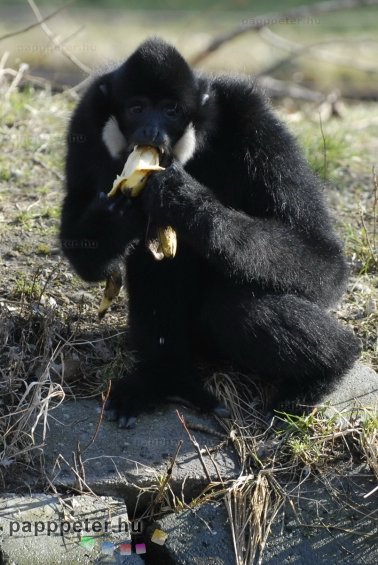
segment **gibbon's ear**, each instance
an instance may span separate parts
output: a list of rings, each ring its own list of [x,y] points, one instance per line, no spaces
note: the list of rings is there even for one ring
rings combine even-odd
[[[110,100],[112,96],[112,72],[110,72],[98,78],[98,89],[104,99],[110,101]]]
[[[209,92],[205,92],[201,94],[201,106],[206,106],[210,98],[210,94]]]
[[[209,103],[211,95],[210,86],[209,81],[204,79],[205,78],[198,77],[197,80],[197,87],[199,95],[199,103],[201,108],[204,108]]]
[[[99,85],[99,89],[104,96],[107,97],[109,96],[109,85],[104,82],[101,82]]]

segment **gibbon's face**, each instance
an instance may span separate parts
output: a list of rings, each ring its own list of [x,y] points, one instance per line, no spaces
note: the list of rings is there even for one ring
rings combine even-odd
[[[196,80],[189,66],[175,49],[163,43],[157,47],[146,42],[122,65],[112,75],[108,86],[112,116],[104,126],[103,139],[111,154],[115,157],[120,147],[130,152],[137,145],[151,145],[158,149],[161,157],[160,162],[163,166],[167,166],[175,156],[184,164],[194,154],[196,143],[194,123],[201,103]]]

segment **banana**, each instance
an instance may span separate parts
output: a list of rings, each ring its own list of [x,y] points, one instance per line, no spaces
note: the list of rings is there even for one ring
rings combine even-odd
[[[171,259],[174,258],[177,250],[177,238],[175,230],[172,227],[168,226],[165,228],[158,228],[157,233],[157,238],[151,239],[147,244],[149,250],[157,261],[167,258]]]
[[[119,191],[131,197],[135,197],[139,196],[146,183],[148,177],[152,172],[164,170],[159,164],[159,152],[154,147],[146,146],[136,146],[133,151],[129,156],[121,173],[114,181],[112,188],[108,194],[110,198],[117,196]],[[148,248],[156,260],[161,260],[165,258],[174,258],[177,250],[177,236],[175,230],[170,226],[157,229],[157,238],[149,241],[147,245]],[[98,312],[99,320],[104,317],[112,302],[119,294],[122,284],[122,275],[118,266],[107,277],[102,300]]]
[[[102,300],[98,310],[98,316],[100,320],[104,317],[112,302],[119,294],[120,290],[122,286],[122,275],[121,271],[119,267],[115,267],[108,276],[107,278]]]
[[[133,151],[129,156],[121,173],[121,175],[117,175],[112,188],[108,195],[110,197],[116,196],[120,189],[125,194],[132,197],[137,197],[143,188],[151,172],[165,169],[159,165],[159,153],[155,148],[147,146],[136,146]]]
[[[131,197],[137,197],[143,189],[148,177],[152,172],[164,170],[159,164],[159,151],[153,147],[147,146],[135,146],[134,151],[130,154],[120,175],[117,175],[112,188],[108,194],[109,198],[117,195],[119,191]],[[174,258],[177,250],[177,236],[175,230],[170,226],[166,226],[158,229],[158,244],[153,240],[148,243],[148,247],[157,261],[165,258]]]
[[[161,250],[165,258],[174,258],[176,254],[177,248],[177,236],[175,230],[170,226],[163,228],[158,228],[158,237],[160,244]]]

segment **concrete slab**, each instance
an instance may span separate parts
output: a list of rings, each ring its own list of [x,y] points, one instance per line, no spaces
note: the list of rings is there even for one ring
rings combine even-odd
[[[378,561],[378,523],[377,518],[378,492],[364,498],[373,489],[376,482],[368,468],[362,465],[346,478],[341,473],[337,476],[335,468],[332,474],[307,481],[301,485],[296,484],[286,489],[297,510],[294,515],[291,505],[287,504],[284,511],[274,525],[266,547],[263,560],[264,565],[296,564],[301,565],[376,565]]]
[[[235,558],[230,527],[227,512],[223,502],[206,504],[194,510],[189,510],[176,514],[170,514],[159,521],[159,526],[168,536],[163,547],[151,543],[147,545],[147,554],[154,565],[171,565],[175,564],[184,565],[231,565],[235,564]]]
[[[347,477],[337,474],[335,468],[333,476],[310,478],[305,482],[287,485],[288,502],[273,526],[261,563],[268,565],[294,564],[299,565],[376,565],[378,561],[378,525],[376,517],[378,493],[367,498],[363,498],[374,486],[373,476],[364,465]],[[206,504],[196,509],[166,516],[155,525],[169,535],[163,547],[149,543],[150,536],[147,532],[147,554],[154,565],[233,565],[235,561],[229,518],[223,502]]]
[[[361,363],[356,363],[352,369],[345,375],[335,390],[331,393],[323,397],[320,404],[326,404],[330,406],[328,413],[331,415],[337,412],[345,411],[347,412],[355,408],[362,407],[368,408],[378,412],[378,374],[372,369]]]
[[[6,495],[0,498],[0,532],[1,546],[0,562],[18,565],[44,565],[65,564],[70,565],[103,564],[116,565],[121,563],[120,549],[122,545],[131,542],[131,530],[125,505],[122,500],[106,497],[97,497],[86,495],[64,498],[37,493],[31,496]],[[141,557],[134,553],[126,558],[129,565],[144,565]]]
[[[136,428],[131,430],[119,429],[114,422],[103,421],[95,440],[91,443],[99,417],[98,404],[93,400],[66,401],[59,407],[50,413],[49,426],[44,453],[47,474],[55,485],[78,486],[75,471],[74,455],[79,441],[86,484],[98,494],[124,496],[130,508],[135,502],[140,488],[148,487],[156,483],[158,477],[165,473],[168,465],[177,448],[179,441],[183,441],[172,475],[171,487],[181,494],[182,482],[186,479],[184,491],[189,499],[198,494],[208,482],[198,456],[186,433],[178,419],[175,411],[177,407],[173,405],[150,414],[141,414]],[[211,453],[224,479],[236,477],[239,471],[239,466],[231,448],[224,449]],[[212,430],[220,434],[222,431],[212,416],[201,415],[180,406],[179,410],[190,423]],[[192,431],[201,446],[211,448],[221,443],[222,438],[199,431]],[[208,455],[203,455],[211,478],[217,480],[216,470]]]

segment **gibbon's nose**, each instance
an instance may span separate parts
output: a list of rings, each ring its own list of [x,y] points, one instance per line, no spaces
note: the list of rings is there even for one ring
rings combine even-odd
[[[142,129],[142,135],[146,144],[159,145],[162,141],[162,136],[160,131],[158,127],[156,126],[147,126]]]
[[[166,152],[169,146],[169,140],[168,136],[164,130],[157,125],[149,125],[140,127],[135,133],[130,140],[132,145],[148,145],[156,147],[162,155]]]

